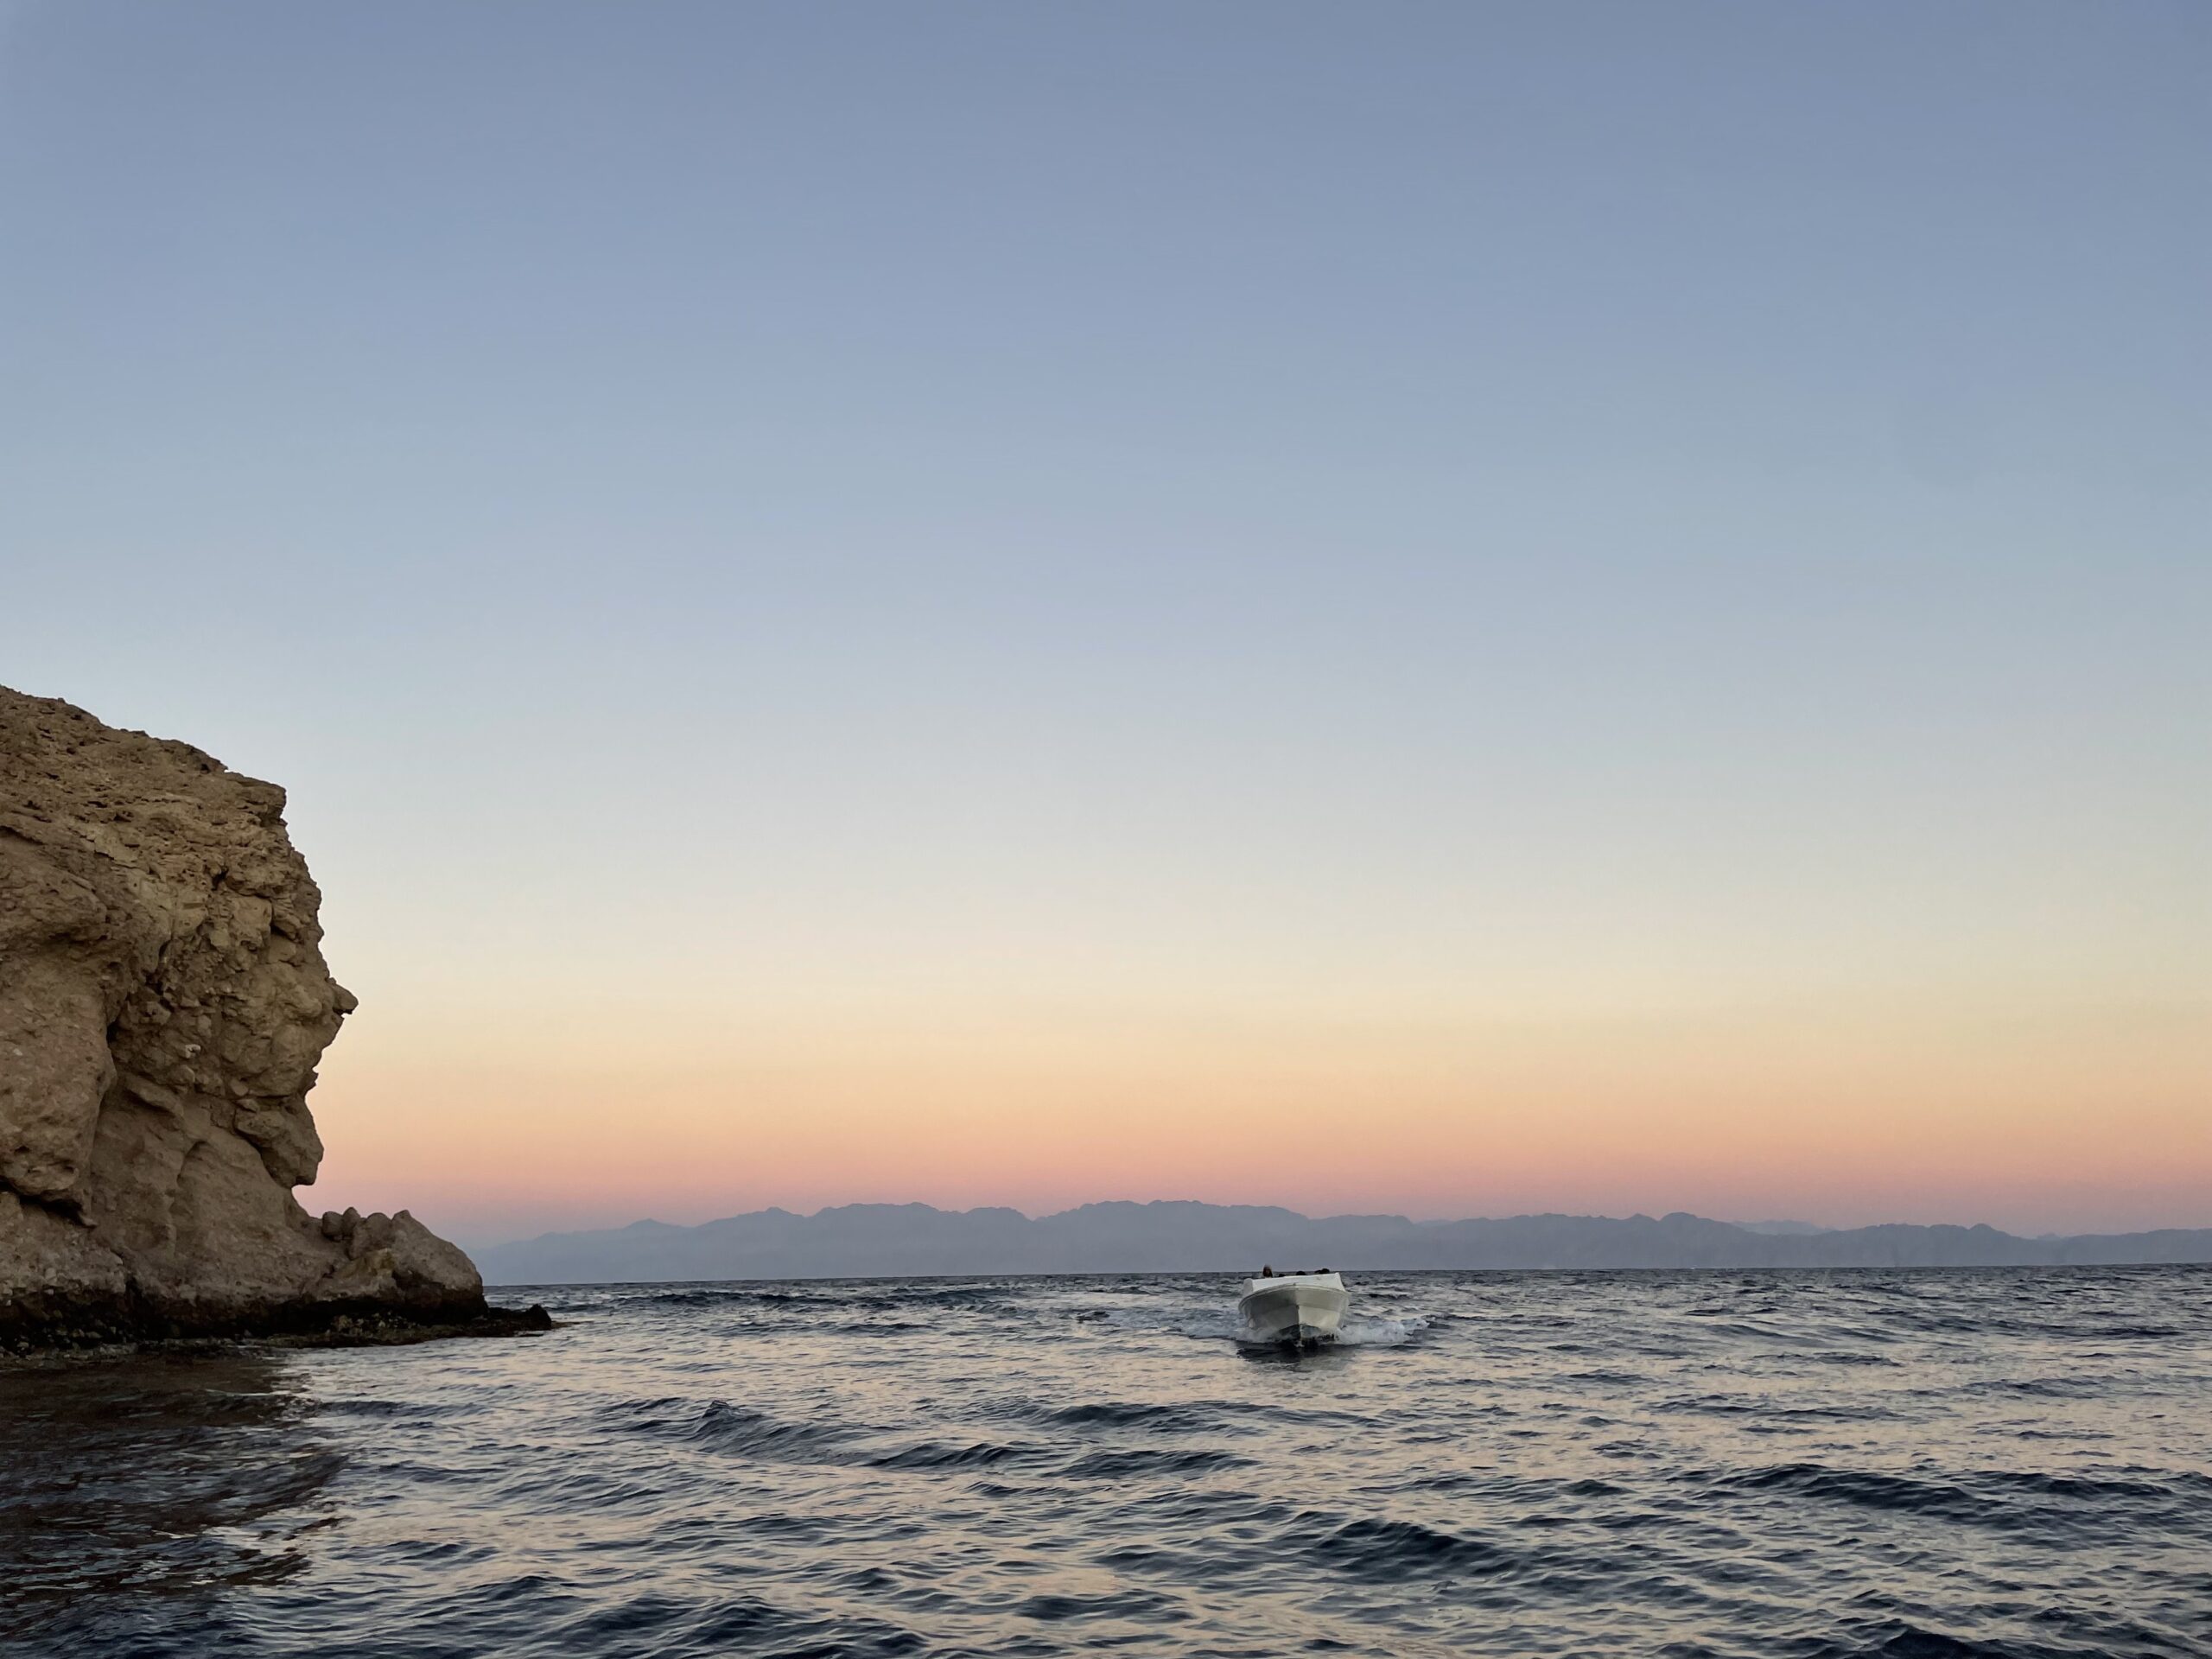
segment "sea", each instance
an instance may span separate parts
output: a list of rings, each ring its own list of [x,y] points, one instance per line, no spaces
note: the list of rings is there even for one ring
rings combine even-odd
[[[2212,1268],[1353,1274],[1354,1311],[1336,1348],[1292,1356],[1239,1346],[1230,1276],[1117,1276],[528,1287],[500,1300],[544,1302],[562,1324],[549,1335],[348,1351],[217,1348],[0,1370],[0,1646],[11,1655],[378,1656],[995,1656],[1558,1655],[2073,1659],[2212,1654]]]

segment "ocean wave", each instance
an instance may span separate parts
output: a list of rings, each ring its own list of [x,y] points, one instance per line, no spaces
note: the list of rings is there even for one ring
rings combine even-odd
[[[1897,1415],[1891,1407],[1869,1401],[1821,1406],[1784,1405],[1773,1398],[1747,1398],[1738,1393],[1675,1397],[1654,1402],[1644,1408],[1654,1412],[1748,1419],[1752,1428],[1766,1424],[1868,1422]]]
[[[854,1437],[854,1430],[828,1422],[782,1421],[761,1411],[715,1399],[702,1402],[671,1396],[651,1400],[623,1402],[603,1408],[599,1418],[606,1427],[617,1431],[671,1440],[718,1452],[760,1456],[798,1456],[833,1452],[847,1447]]]
[[[1095,1451],[1065,1465],[1062,1472],[1069,1478],[1081,1479],[1120,1479],[1164,1475],[1183,1475],[1250,1466],[1254,1459],[1234,1452],[1211,1449],[1159,1450],[1145,1448],[1115,1448]]]
[[[0,1649],[268,1659],[323,1649],[382,1659],[642,1659],[942,1653],[1033,1659],[1111,1649],[1178,1659],[1314,1651],[1388,1659],[1459,1652],[1910,1659],[2177,1659],[2212,1651],[2212,1477],[2196,1427],[2212,1417],[2212,1274],[1813,1274],[1741,1292],[1738,1274],[1362,1274],[1348,1340],[1326,1355],[1253,1357],[1233,1345],[1233,1281],[1214,1277],[627,1287],[568,1298],[594,1310],[567,1330],[532,1341],[135,1359],[0,1377]]]
[[[993,1468],[1003,1465],[1039,1461],[1043,1454],[1038,1447],[1014,1443],[981,1441],[961,1444],[936,1441],[925,1441],[868,1458],[869,1468],[900,1470],[962,1470]]]
[[[2094,1523],[2101,1509],[2124,1510],[2132,1523],[2161,1516],[2163,1508],[2185,1497],[2177,1480],[2157,1481],[2011,1471],[1965,1471],[1946,1477],[1849,1469],[1805,1461],[1729,1475],[1715,1484],[1743,1492],[1783,1492],[1814,1501],[1836,1502],[1903,1516],[2018,1534],[2054,1548]]]
[[[1433,1320],[1427,1315],[1409,1315],[1399,1318],[1361,1317],[1344,1320],[1337,1339],[1340,1345],[1391,1347],[1408,1343],[1429,1329]]]
[[[994,1408],[994,1414],[1079,1432],[1132,1430],[1157,1434],[1185,1434],[1205,1433],[1249,1433],[1255,1426],[1247,1421],[1255,1414],[1249,1405],[1231,1401],[1163,1402],[1103,1401],[1060,1405],[1034,1401],[1008,1402]]]
[[[1515,1571],[1520,1563],[1516,1552],[1486,1540],[1412,1521],[1363,1517],[1342,1519],[1315,1515],[1303,1517],[1289,1538],[1306,1561],[1332,1572],[1366,1580],[1387,1582],[1443,1575],[1494,1575]]]
[[[1986,1521],[2001,1517],[2001,1510],[1953,1484],[1876,1471],[1833,1468],[1815,1463],[1793,1463],[1726,1477],[1718,1484],[1742,1491],[1779,1491],[1808,1498],[1843,1502],[1866,1508],[1957,1521]]]
[[[2108,1649],[2044,1643],[1986,1642],[1903,1620],[1885,1620],[1859,1632],[1800,1643],[1790,1650],[1801,1659],[2109,1659]]]

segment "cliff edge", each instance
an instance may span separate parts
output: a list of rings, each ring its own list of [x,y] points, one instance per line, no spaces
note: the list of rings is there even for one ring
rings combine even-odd
[[[454,1324],[485,1314],[480,1278],[467,1257],[408,1215],[308,1214],[292,1191],[314,1181],[323,1150],[306,1103],[319,1058],[356,1002],[331,976],[320,950],[319,891],[284,830],[283,790],[235,773],[190,745],[109,728],[78,708],[0,688],[0,1340],[311,1331],[362,1319]]]

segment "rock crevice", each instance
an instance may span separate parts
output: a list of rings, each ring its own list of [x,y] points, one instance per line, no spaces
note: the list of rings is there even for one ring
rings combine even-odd
[[[187,1333],[310,1327],[317,1319],[375,1311],[451,1322],[483,1311],[480,1280],[466,1256],[408,1215],[309,1217],[291,1190],[314,1181],[324,1151],[306,1102],[321,1056],[356,1002],[332,977],[321,953],[320,893],[283,826],[284,791],[233,772],[189,745],[109,728],[73,706],[0,689],[0,1336],[56,1329]]]

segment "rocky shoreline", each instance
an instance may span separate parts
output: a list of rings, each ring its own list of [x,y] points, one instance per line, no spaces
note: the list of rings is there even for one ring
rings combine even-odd
[[[315,1181],[324,1150],[307,1104],[320,1058],[357,1001],[333,979],[321,951],[320,893],[284,828],[283,790],[234,772],[192,746],[108,727],[79,708],[0,688],[0,1351],[255,1337],[302,1341],[378,1341],[549,1328],[543,1317],[489,1307],[474,1264],[408,1213],[307,1212],[292,1194]]]
[[[309,1309],[289,1304],[195,1321],[132,1305],[128,1300],[107,1306],[15,1304],[0,1326],[0,1363],[118,1352],[227,1352],[244,1347],[331,1348],[407,1345],[433,1340],[529,1336],[552,1331],[557,1325],[540,1304],[519,1309],[490,1305],[448,1310],[401,1309],[374,1302],[329,1305]]]

